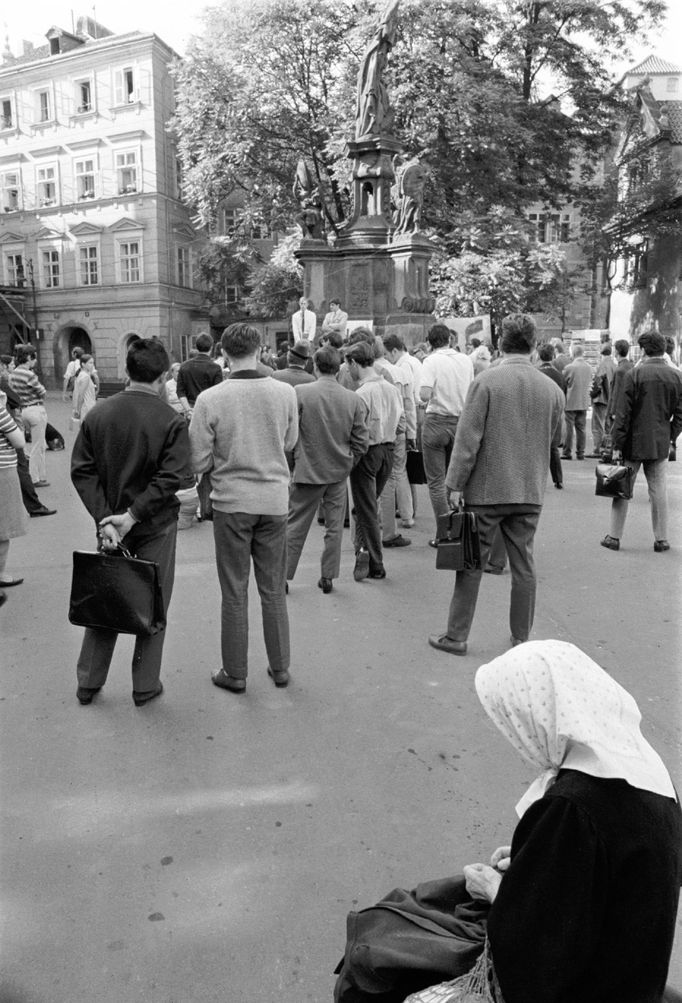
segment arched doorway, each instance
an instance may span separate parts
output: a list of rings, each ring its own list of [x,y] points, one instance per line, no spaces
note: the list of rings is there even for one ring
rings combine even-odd
[[[85,354],[93,354],[92,341],[89,334],[85,328],[75,325],[68,325],[60,330],[54,341],[54,364],[55,378],[57,382],[62,380],[64,371],[71,357],[71,353],[75,347],[81,348]]]

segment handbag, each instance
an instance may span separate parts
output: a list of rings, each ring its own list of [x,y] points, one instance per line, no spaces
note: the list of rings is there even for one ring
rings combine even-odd
[[[334,1003],[401,1003],[407,995],[446,979],[451,979],[470,971],[484,948],[489,903],[472,899],[467,892],[464,876],[457,876],[421,883],[414,890],[395,889],[372,907],[349,913],[347,919],[347,937],[345,953],[335,971],[338,977],[334,990]]]
[[[481,568],[480,541],[475,513],[457,509],[437,518],[436,545],[436,568],[442,570],[476,570]]]
[[[73,552],[73,570],[68,618],[71,623],[80,626],[146,636],[154,635],[164,628],[166,619],[157,563],[134,557],[119,544],[118,552]]]
[[[635,477],[632,468],[621,464],[614,464],[598,463],[595,468],[596,480],[595,495],[614,498],[631,499],[633,495]]]

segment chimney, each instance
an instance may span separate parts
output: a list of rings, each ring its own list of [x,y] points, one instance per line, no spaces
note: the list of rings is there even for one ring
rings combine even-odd
[[[34,53],[35,47],[33,43],[24,39],[22,42],[23,50],[23,55],[26,57],[31,55]]]

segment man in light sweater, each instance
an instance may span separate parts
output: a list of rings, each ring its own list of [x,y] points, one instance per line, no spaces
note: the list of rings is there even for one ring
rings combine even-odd
[[[265,644],[269,662],[268,673],[279,688],[288,685],[290,660],[288,615],[286,604],[286,533],[290,475],[285,452],[293,450],[298,434],[297,400],[293,387],[264,375],[259,370],[260,333],[245,323],[228,326],[222,337],[222,350],[229,363],[230,375],[221,385],[208,389],[197,398],[189,431],[193,466],[196,473],[210,471],[217,570],[222,594],[221,669],[212,675],[214,685],[238,694],[245,692],[248,667],[247,595],[251,558],[261,601]]]
[[[512,580],[510,614],[511,641],[514,645],[528,640],[534,617],[536,586],[533,544],[544,497],[552,443],[558,443],[565,396],[557,385],[536,369],[529,358],[536,341],[536,327],[530,316],[519,314],[503,319],[501,345],[504,358],[500,365],[485,370],[471,383],[460,418],[446,479],[452,508],[462,504],[476,514],[481,546],[481,565],[485,568],[496,531],[501,531],[509,559]],[[430,646],[457,655],[465,655],[482,575],[481,569],[457,571],[446,633],[429,637]]]

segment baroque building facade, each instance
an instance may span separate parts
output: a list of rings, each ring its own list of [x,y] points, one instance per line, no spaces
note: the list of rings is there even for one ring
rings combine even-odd
[[[196,252],[204,238],[196,232],[181,198],[179,169],[174,142],[166,127],[174,109],[174,88],[168,65],[177,56],[156,34],[136,32],[115,35],[89,18],[79,18],[75,33],[52,27],[46,34],[48,44],[15,59],[6,54],[0,69],[0,351],[10,351],[16,341],[29,338],[37,344],[43,376],[59,383],[73,347],[77,345],[93,353],[102,380],[121,380],[128,346],[134,337],[158,337],[176,359],[185,357],[193,336],[208,325],[201,291],[195,287],[193,268]]]

